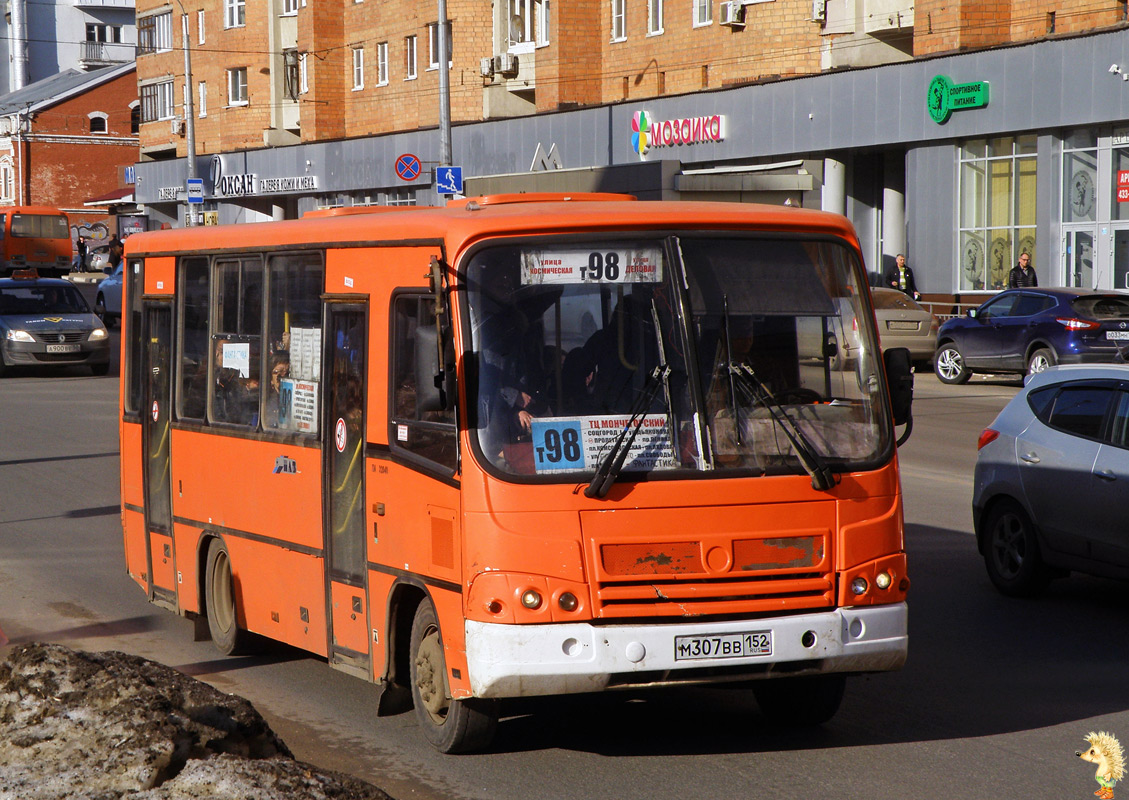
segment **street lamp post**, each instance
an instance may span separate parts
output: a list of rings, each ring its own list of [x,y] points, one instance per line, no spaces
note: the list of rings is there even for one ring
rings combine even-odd
[[[446,0],[438,0],[438,24],[437,37],[439,64],[440,122],[440,145],[439,166],[450,166],[452,162],[452,154],[449,77],[448,66],[449,61],[450,45],[447,34],[447,11]]]
[[[196,153],[192,75],[190,49],[189,45],[190,33],[189,17],[181,0],[176,1],[182,13],[182,32],[185,73],[184,105],[186,144],[185,221],[186,227],[195,226],[195,214],[189,201],[187,188],[190,182],[197,177],[196,166]]]

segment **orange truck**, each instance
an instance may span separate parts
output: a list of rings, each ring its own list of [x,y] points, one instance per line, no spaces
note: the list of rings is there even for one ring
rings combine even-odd
[[[2,264],[6,275],[19,269],[34,268],[42,275],[64,276],[70,272],[72,256],[72,244],[68,220],[64,213],[57,208],[45,206],[13,206],[0,209],[0,226],[3,230],[3,241]]]
[[[300,220],[141,233],[127,239],[121,399],[122,512],[127,570],[155,604],[197,621],[224,654],[244,651],[266,638],[302,648],[381,688],[380,714],[413,708],[429,740],[443,753],[482,749],[496,730],[500,698],[721,682],[754,694],[767,716],[817,724],[835,715],[848,676],[899,668],[907,654],[907,573],[895,427],[909,422],[913,380],[907,352],[880,352],[858,240],[844,217],[799,209],[720,203],[638,202],[626,195],[528,195],[458,199],[445,207],[318,211]],[[852,331],[852,359],[839,357],[843,331]]]

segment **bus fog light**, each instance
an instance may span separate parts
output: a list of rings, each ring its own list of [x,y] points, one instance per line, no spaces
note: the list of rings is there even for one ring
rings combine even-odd
[[[818,638],[814,631],[809,630],[804,633],[801,638],[801,643],[804,648],[810,649],[816,645]]]
[[[542,598],[539,592],[531,589],[523,592],[521,596],[521,604],[528,609],[534,610],[540,607],[542,603]]]
[[[884,590],[889,588],[892,582],[892,577],[888,572],[882,571],[875,578],[875,583],[878,588]]]
[[[577,597],[572,592],[564,592],[559,597],[558,602],[561,609],[567,612],[575,611],[579,604]]]
[[[491,599],[485,606],[487,613],[494,615],[498,615],[502,613],[504,609],[502,602],[496,599]]]
[[[868,589],[868,581],[863,577],[859,576],[852,580],[850,587],[851,592],[855,595],[864,595]]]

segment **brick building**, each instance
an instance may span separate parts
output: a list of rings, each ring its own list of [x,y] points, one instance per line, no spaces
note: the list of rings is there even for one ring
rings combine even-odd
[[[18,91],[0,97],[0,207],[16,205],[44,205],[58,207],[67,213],[74,238],[81,232],[98,240],[116,231],[106,207],[86,207],[86,199],[122,185],[123,171],[135,162],[138,144],[137,95],[134,63],[87,72],[69,70],[31,84]]]
[[[1123,0],[495,0],[447,0],[452,47],[448,72],[455,163],[463,167],[468,191],[612,189],[659,197],[771,202],[820,207],[848,215],[858,231],[871,269],[880,272],[906,251],[923,290],[937,297],[991,292],[1022,249],[1032,250],[1043,283],[1129,287],[1129,189],[1120,200],[1118,180],[1129,186],[1129,82],[1129,25]],[[205,178],[205,207],[220,222],[288,218],[319,205],[442,202],[431,177],[439,156],[439,54],[436,4],[342,0],[186,0],[196,172]],[[161,0],[138,0],[138,72],[143,114],[137,195],[154,221],[176,224],[182,219],[188,134],[181,8]],[[401,155],[422,161],[419,176],[396,171]]]

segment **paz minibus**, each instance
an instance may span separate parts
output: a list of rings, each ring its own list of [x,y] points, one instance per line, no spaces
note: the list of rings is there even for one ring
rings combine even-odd
[[[909,422],[913,378],[907,352],[880,352],[858,240],[844,217],[801,209],[718,203],[638,202],[629,196],[524,194],[458,199],[445,207],[318,211],[299,220],[141,233],[128,238],[121,389],[122,516],[128,573],[156,604],[195,620],[224,654],[244,651],[267,638],[303,648],[380,687],[379,714],[414,709],[427,738],[443,753],[481,749],[497,728],[499,699],[681,684],[724,684],[753,693],[766,716],[817,724],[837,712],[847,676],[899,668],[907,657],[907,576],[895,427]],[[851,359],[841,357],[843,331],[852,332]]]
[[[0,229],[3,237],[0,264],[8,274],[20,269],[35,268],[41,274],[63,276],[70,272],[72,253],[72,244],[67,216],[57,208],[46,206],[15,206],[0,209]]]

